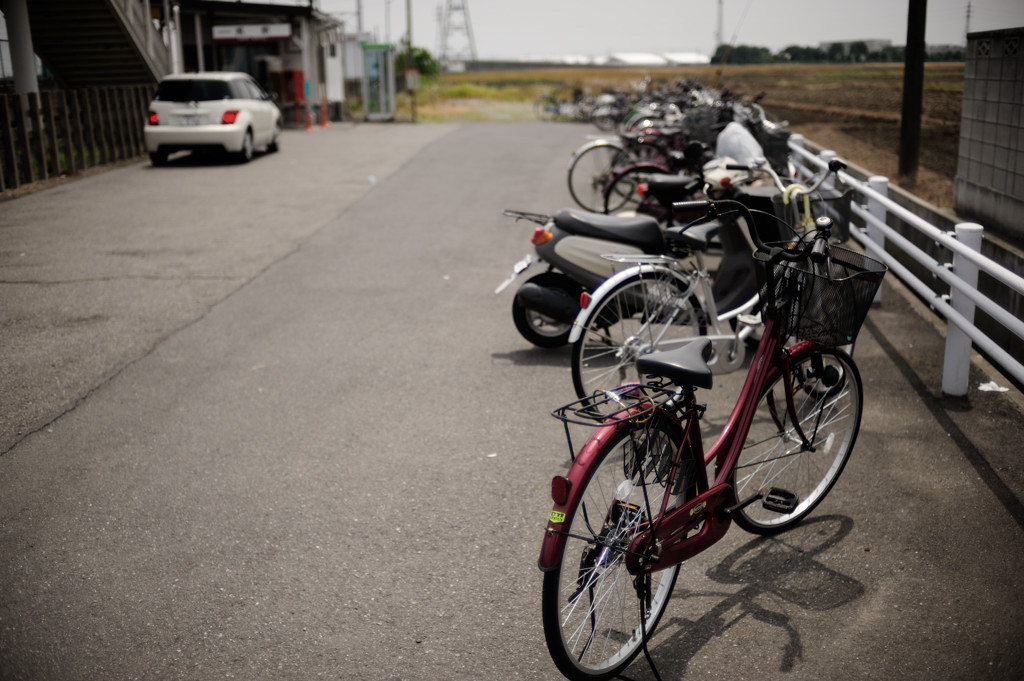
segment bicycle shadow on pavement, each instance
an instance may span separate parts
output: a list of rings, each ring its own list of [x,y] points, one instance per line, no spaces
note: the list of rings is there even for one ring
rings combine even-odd
[[[534,347],[506,352],[493,352],[491,356],[494,361],[505,362],[518,366],[556,366],[562,368],[569,368],[571,360],[571,344],[560,348],[546,349]]]
[[[816,555],[840,543],[853,529],[853,520],[844,516],[830,515],[813,518],[776,537],[757,537],[744,544],[700,575],[687,572],[687,563],[682,566],[666,618],[660,627],[661,633],[671,632],[666,638],[656,636],[651,646],[651,653],[660,672],[673,669],[673,677],[684,676],[690,664],[706,646],[746,620],[780,629],[785,642],[777,654],[780,673],[791,671],[803,655],[801,636],[785,607],[773,608],[771,604],[780,600],[806,611],[825,611],[840,607],[861,597],[865,590],[861,583],[828,567],[815,559]],[[631,665],[633,673],[640,673],[647,663],[640,657]],[[716,585],[740,585],[739,591],[717,590]],[[774,634],[764,640],[777,640],[779,636]]]

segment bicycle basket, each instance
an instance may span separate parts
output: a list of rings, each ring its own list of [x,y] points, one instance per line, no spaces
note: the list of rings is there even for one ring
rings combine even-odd
[[[773,265],[769,281],[773,282],[772,291],[765,291],[768,308],[780,326],[781,337],[813,341],[824,346],[835,347],[853,343],[888,268],[882,263],[855,251],[834,245],[829,248],[830,255],[826,263],[816,264],[809,260],[796,262],[784,261]]]

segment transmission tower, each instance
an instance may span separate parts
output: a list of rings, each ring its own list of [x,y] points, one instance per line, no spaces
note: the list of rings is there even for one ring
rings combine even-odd
[[[477,53],[471,25],[468,7],[468,0],[446,0],[445,12],[443,17],[442,38],[440,60],[443,70],[448,71],[459,68],[468,62],[477,62]]]
[[[724,42],[723,33],[723,0],[718,0],[717,13],[717,26],[715,36],[715,44],[713,47],[713,51],[717,50]]]

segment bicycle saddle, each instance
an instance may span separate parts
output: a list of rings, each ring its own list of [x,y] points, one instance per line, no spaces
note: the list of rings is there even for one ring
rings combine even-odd
[[[647,253],[661,253],[664,246],[663,236],[656,219],[645,215],[630,217],[611,216],[567,208],[555,213],[552,218],[557,227],[569,233],[628,244],[635,245]]]
[[[712,357],[712,341],[707,338],[699,338],[678,348],[650,353],[639,357],[636,363],[639,374],[667,378],[679,386],[692,386],[705,389],[712,389],[712,372],[707,362]]]

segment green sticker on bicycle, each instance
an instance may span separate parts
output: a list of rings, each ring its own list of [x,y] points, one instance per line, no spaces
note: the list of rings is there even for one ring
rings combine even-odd
[[[564,512],[556,511],[551,511],[549,518],[550,523],[563,523],[566,516]]]

